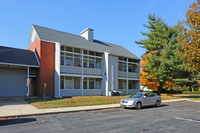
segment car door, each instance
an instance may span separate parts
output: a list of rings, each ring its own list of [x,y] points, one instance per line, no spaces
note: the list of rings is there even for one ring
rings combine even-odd
[[[155,94],[151,93],[149,93],[149,105],[155,105],[157,99]]]
[[[148,106],[150,104],[149,99],[149,93],[145,93],[142,97],[142,101],[141,99],[142,103],[142,106]]]

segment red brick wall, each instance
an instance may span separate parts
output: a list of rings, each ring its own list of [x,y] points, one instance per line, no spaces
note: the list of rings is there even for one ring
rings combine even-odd
[[[54,97],[54,93],[55,81],[54,77],[55,67],[55,44],[53,43],[41,41],[40,41],[38,37],[36,40],[29,49],[30,50],[35,50],[37,53],[39,59],[40,65],[40,67],[37,74],[37,95],[40,97],[42,97],[44,93],[44,90],[43,88],[45,81],[47,85],[46,91],[46,95],[50,95],[50,96]]]

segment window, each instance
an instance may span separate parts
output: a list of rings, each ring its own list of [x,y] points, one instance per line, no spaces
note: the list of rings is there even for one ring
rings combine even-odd
[[[64,77],[61,77],[60,89],[64,89]]]
[[[87,54],[87,50],[84,50],[84,54]]]
[[[99,69],[101,68],[101,64],[100,66],[101,62],[101,59],[97,58],[96,61],[96,68]]]
[[[119,89],[126,89],[126,80],[119,80]]]
[[[96,79],[96,89],[101,89],[101,79]]]
[[[64,57],[61,57],[61,59],[60,64],[63,65],[64,65]]]
[[[66,47],[66,51],[73,52],[71,47]]]
[[[65,77],[64,84],[64,88],[67,89],[73,89],[73,81],[72,77]]]
[[[89,79],[89,89],[94,89],[95,88],[94,85],[94,79]]]
[[[83,85],[83,89],[87,89],[87,78],[84,78]]]
[[[100,56],[101,58],[102,54],[97,52],[96,52],[96,56]]]
[[[76,66],[81,67],[81,58],[83,58],[79,55],[74,55],[74,66]]]
[[[78,48],[74,48],[74,52],[77,53],[81,53],[81,50]]]
[[[65,56],[65,62],[66,66],[73,66],[73,55],[71,54],[66,53]]]
[[[95,59],[93,57],[89,57],[89,64],[88,68],[94,68],[95,66]]]
[[[133,83],[129,82],[129,88],[127,89],[133,89]]]
[[[133,72],[133,65],[129,65],[128,68],[129,72]]]
[[[64,51],[64,46],[61,46],[61,50]]]
[[[93,51],[89,51],[89,55],[94,55],[94,52]]]
[[[74,77],[74,89],[80,89],[81,87],[81,82],[80,78]]]
[[[127,72],[126,71],[126,63],[123,63],[119,62],[119,66],[118,67],[119,71]]]

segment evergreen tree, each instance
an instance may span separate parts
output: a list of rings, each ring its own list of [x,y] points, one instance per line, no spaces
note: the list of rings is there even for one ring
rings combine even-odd
[[[141,32],[141,34],[147,37],[147,39],[142,40],[134,42],[136,43],[147,49],[147,52],[141,57],[148,62],[146,64],[142,66],[143,70],[143,71],[148,73],[149,74],[144,76],[150,81],[154,82],[159,83],[159,87],[157,89],[157,94],[160,95],[161,89],[162,91],[164,84],[165,86],[166,81],[171,82],[175,82],[178,84],[182,84],[184,80],[184,82],[189,82],[185,79],[188,77],[188,72],[182,67],[186,64],[183,64],[180,57],[177,53],[179,49],[178,40],[179,31],[177,27],[178,26],[171,27],[166,24],[162,19],[161,17],[157,17],[156,18],[154,14],[148,16],[148,24],[150,25],[143,25],[147,28],[148,28],[150,32],[148,33]],[[150,56],[145,56],[149,53],[151,53]],[[173,80],[176,79],[178,80]]]

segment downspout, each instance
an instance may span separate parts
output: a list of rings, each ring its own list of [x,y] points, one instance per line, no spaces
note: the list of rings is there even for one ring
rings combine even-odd
[[[28,89],[28,93],[27,95],[29,98],[29,94],[30,90],[29,91],[30,88],[29,83],[30,85],[30,81],[29,76],[30,78],[29,73],[29,65],[27,68],[27,79]]]

